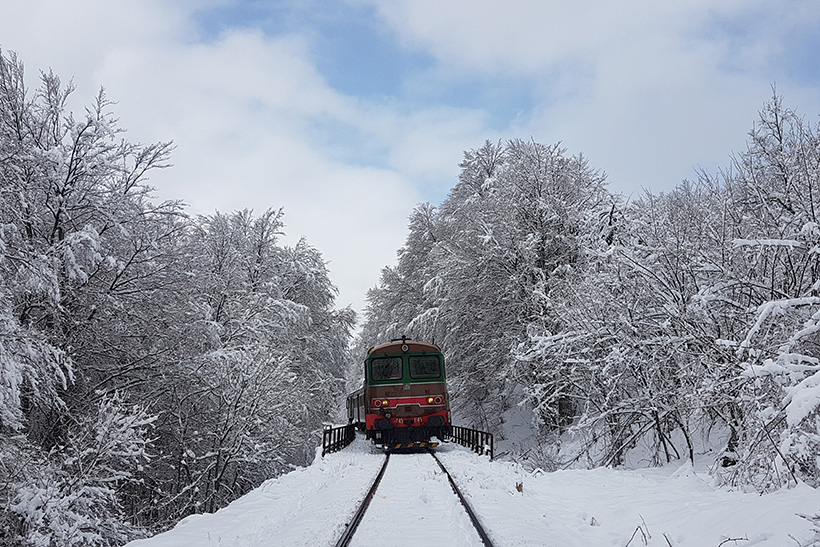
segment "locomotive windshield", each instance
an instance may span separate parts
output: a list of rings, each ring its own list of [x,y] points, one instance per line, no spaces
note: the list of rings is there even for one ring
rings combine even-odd
[[[373,358],[370,363],[370,379],[373,381],[381,381],[401,379],[403,375],[402,357],[383,357],[381,358]]]
[[[441,366],[439,357],[436,355],[417,355],[415,356],[409,356],[409,370],[411,378],[416,379],[422,379],[437,378],[441,376]]]

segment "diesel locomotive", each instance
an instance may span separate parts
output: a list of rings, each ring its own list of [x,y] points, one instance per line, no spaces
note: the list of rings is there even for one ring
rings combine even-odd
[[[446,386],[444,359],[439,347],[433,344],[413,340],[403,337],[372,348],[368,351],[364,364],[364,378],[362,387],[349,395],[346,402],[349,423],[355,424],[378,448],[391,449],[436,446],[451,429],[451,415]]]

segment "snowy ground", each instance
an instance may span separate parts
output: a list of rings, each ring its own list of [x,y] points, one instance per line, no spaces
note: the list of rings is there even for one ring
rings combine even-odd
[[[430,539],[435,537],[437,546],[466,545],[479,547],[483,545],[467,514],[458,501],[445,475],[433,458],[428,453],[392,454],[390,464],[368,509],[351,542],[351,547],[361,547],[381,545],[417,547],[430,544]],[[389,529],[401,532],[389,534],[387,543],[385,533]]]
[[[436,450],[472,505],[497,547],[540,546],[573,547],[643,546],[738,547],[806,547],[816,539],[812,525],[798,514],[820,514],[820,492],[804,485],[764,496],[715,489],[708,475],[687,465],[643,470],[570,470],[551,473],[529,472],[510,462],[490,461],[456,445],[447,443]],[[269,481],[215,514],[187,517],[171,530],[149,539],[132,542],[129,547],[234,546],[333,546],[380,468],[384,457],[360,438],[343,451],[317,459],[313,465]],[[481,545],[445,479],[427,454],[395,454],[352,545]]]

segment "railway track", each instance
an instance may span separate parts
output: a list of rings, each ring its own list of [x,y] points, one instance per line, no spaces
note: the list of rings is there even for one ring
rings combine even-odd
[[[365,514],[387,468],[390,458],[390,454],[388,453],[380,470],[362,502],[351,520],[347,525],[345,531],[337,542],[335,547],[347,547],[352,539],[354,534]]]
[[[447,469],[432,451],[425,453],[394,455],[394,462],[400,466],[389,469],[390,454],[386,455],[383,465],[362,502],[335,547],[363,545],[372,545],[374,541],[389,541],[392,546],[404,541],[409,545],[416,545],[430,538],[436,539],[438,543],[493,546],[487,533]],[[461,514],[451,514],[453,502],[442,499],[454,494],[465,511]],[[453,534],[452,541],[442,541],[445,533]],[[441,479],[445,477],[449,483],[449,490]],[[384,481],[384,491],[379,490]],[[386,528],[384,522],[391,523]]]

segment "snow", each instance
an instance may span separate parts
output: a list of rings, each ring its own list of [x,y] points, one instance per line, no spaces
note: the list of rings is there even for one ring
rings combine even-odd
[[[787,388],[786,407],[786,417],[787,423],[791,426],[796,426],[820,406],[820,370],[812,375],[804,379],[795,386]]]
[[[748,246],[752,247],[769,246],[777,246],[801,249],[805,247],[804,243],[800,241],[791,239],[734,239],[732,244],[736,247],[741,247]]]
[[[480,456],[458,449],[449,450],[440,456],[484,523],[497,546],[560,546],[564,547],[625,546],[632,540],[631,545],[666,546],[716,547],[728,538],[746,538],[742,545],[777,547],[796,545],[788,535],[801,539],[805,546],[813,536],[812,525],[797,514],[816,514],[820,508],[820,494],[806,485],[764,496],[753,493],[732,492],[712,487],[710,477],[688,464],[638,470],[606,469],[557,471],[550,473],[525,471],[519,467],[505,462],[482,462]]]
[[[389,535],[391,547],[417,547],[435,537],[438,544],[449,546],[472,546],[481,547],[483,543],[471,523],[467,514],[459,503],[446,477],[432,457],[426,453],[394,454],[383,478],[366,514],[353,537],[350,547],[362,547],[384,544],[386,524],[393,530],[401,531]]]
[[[448,442],[435,450],[452,474],[497,547],[549,546],[572,547],[608,546],[713,547],[720,545],[768,547],[809,546],[818,538],[811,522],[799,516],[820,514],[820,496],[816,490],[804,484],[765,495],[716,488],[706,469],[678,463],[661,468],[631,470],[621,469],[566,470],[553,472],[529,471],[512,462],[490,460]],[[172,530],[148,539],[129,543],[129,547],[227,546],[333,546],[381,467],[384,456],[359,438],[352,445],[338,453],[316,458],[314,464],[269,481],[215,514],[187,517]],[[393,454],[387,471],[351,545],[416,545],[428,543],[471,546],[481,544],[447,481],[428,454]]]

